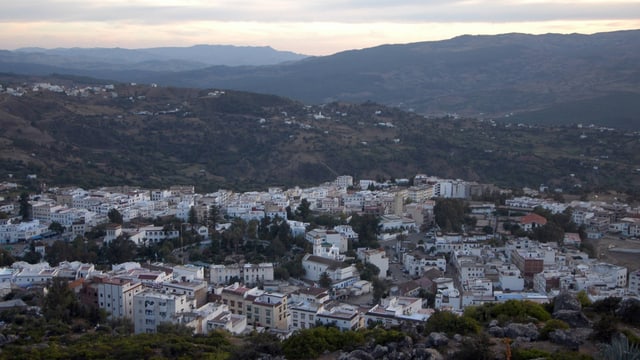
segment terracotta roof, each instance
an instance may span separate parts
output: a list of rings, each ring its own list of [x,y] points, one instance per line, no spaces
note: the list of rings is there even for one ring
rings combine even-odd
[[[522,217],[520,221],[523,224],[530,224],[534,223],[542,225],[545,225],[547,222],[546,218],[542,216],[535,213],[531,213],[527,215]]]

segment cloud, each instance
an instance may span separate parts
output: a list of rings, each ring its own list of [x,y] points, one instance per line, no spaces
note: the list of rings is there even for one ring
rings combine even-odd
[[[640,3],[636,0],[338,0],[273,0],[267,1],[245,0],[107,0],[96,1],[61,0],[14,0],[2,5],[0,13],[0,48],[11,49],[28,46],[55,47],[121,47],[186,46],[200,43],[267,46],[316,55],[383,44],[445,39],[464,34],[494,34],[510,32],[542,33],[553,32],[563,33],[576,32],[587,33],[640,28]]]
[[[321,1],[317,0],[307,1],[276,0],[270,1],[229,0],[209,1],[190,0],[182,1],[122,1],[118,0],[95,2],[70,0],[56,1],[35,0],[31,1],[13,1],[3,5],[3,10],[0,14],[0,21],[7,22],[23,21],[74,22],[108,22],[147,23],[176,23],[201,21],[296,22],[331,22],[352,23],[385,22],[411,23],[418,22],[500,22],[570,20],[623,19],[635,19],[640,12],[640,2],[620,0],[612,1],[601,1],[499,0],[495,1],[479,0],[448,1],[444,0],[404,0],[399,1],[381,0]]]

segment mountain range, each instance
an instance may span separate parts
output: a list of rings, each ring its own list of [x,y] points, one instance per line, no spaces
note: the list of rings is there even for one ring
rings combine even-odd
[[[448,40],[391,45],[341,52],[330,56],[306,57],[292,53],[268,64],[251,63],[230,57],[232,65],[202,66],[208,55],[198,56],[206,48],[165,48],[130,51],[122,49],[67,49],[41,50],[28,49],[0,53],[0,71],[24,74],[71,74],[124,82],[155,83],[160,85],[202,88],[221,88],[280,95],[310,104],[316,104],[334,101],[360,102],[371,101],[431,116],[454,114],[519,122],[560,124],[591,123],[625,129],[640,129],[640,30],[633,30],[586,35],[574,34],[567,35],[549,34],[543,35],[509,34],[490,36],[461,36]],[[251,55],[256,59],[267,55]]]

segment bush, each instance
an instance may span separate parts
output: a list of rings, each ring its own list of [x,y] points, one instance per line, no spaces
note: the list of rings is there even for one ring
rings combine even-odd
[[[551,319],[551,315],[547,309],[542,305],[529,301],[510,300],[499,304],[485,304],[475,307],[468,307],[465,311],[465,315],[470,317],[482,323],[486,323],[493,319],[497,319],[501,323],[505,323],[511,321],[523,322],[528,321],[531,316],[540,321],[546,321]]]
[[[459,316],[453,313],[446,311],[436,311],[427,321],[425,327],[425,333],[428,334],[432,332],[445,332],[450,336],[456,334],[467,335],[480,333],[480,325],[476,320],[468,316]]]

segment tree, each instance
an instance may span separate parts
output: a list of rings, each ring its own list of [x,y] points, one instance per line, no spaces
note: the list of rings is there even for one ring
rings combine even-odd
[[[0,267],[9,266],[15,262],[15,258],[11,255],[11,253],[6,250],[2,248],[0,248]]]
[[[435,221],[442,230],[446,232],[462,232],[462,226],[465,222],[466,205],[461,199],[440,198],[436,200],[436,203],[434,207],[434,213]]]
[[[131,261],[136,257],[137,252],[137,248],[134,242],[130,240],[125,236],[120,236],[107,244],[103,245],[103,251],[108,262],[114,264],[116,264]]]
[[[387,283],[383,280],[375,276],[372,280],[373,294],[373,299],[374,303],[379,303],[380,299],[384,298],[387,291],[388,291],[388,287]]]
[[[199,223],[198,222],[197,212],[194,206],[191,206],[188,213],[188,222],[192,227]]]
[[[358,240],[359,246],[364,247],[375,248],[379,247],[377,237],[380,232],[380,221],[377,216],[369,214],[362,215],[354,214],[351,218],[350,224],[355,232],[358,234]]]
[[[214,204],[212,204],[209,209],[209,213],[207,219],[207,220],[209,227],[215,229],[216,224],[219,222],[221,213],[220,211],[220,207]]]
[[[360,279],[369,281],[373,280],[373,278],[378,276],[380,272],[380,270],[376,265],[369,263],[364,264],[360,262],[356,265],[356,266],[360,274]]]
[[[123,219],[122,214],[115,208],[113,208],[109,210],[107,215],[109,219],[110,222],[116,224],[123,224]]]
[[[48,292],[44,299],[43,314],[47,319],[58,319],[66,323],[70,323],[73,316],[76,316],[79,310],[79,303],[74,293],[68,286],[68,282],[62,278],[58,277],[54,277],[48,288]]]
[[[58,234],[62,234],[65,230],[65,227],[58,222],[54,221],[50,224],[50,225],[48,229]]]
[[[31,264],[35,264],[39,262],[41,260],[42,256],[39,252],[36,252],[33,243],[32,243],[28,252],[24,254],[22,260]]]
[[[307,222],[309,219],[311,213],[309,201],[305,198],[301,200],[301,201],[295,212],[296,219],[301,220],[299,221]]]
[[[331,286],[332,282],[332,281],[328,273],[327,272],[323,272],[320,276],[319,281],[319,285],[323,288],[328,288]]]
[[[23,217],[21,218],[24,220],[29,220],[31,215],[31,207],[29,203],[29,195],[27,192],[23,192],[20,194],[19,203],[19,215]]]

